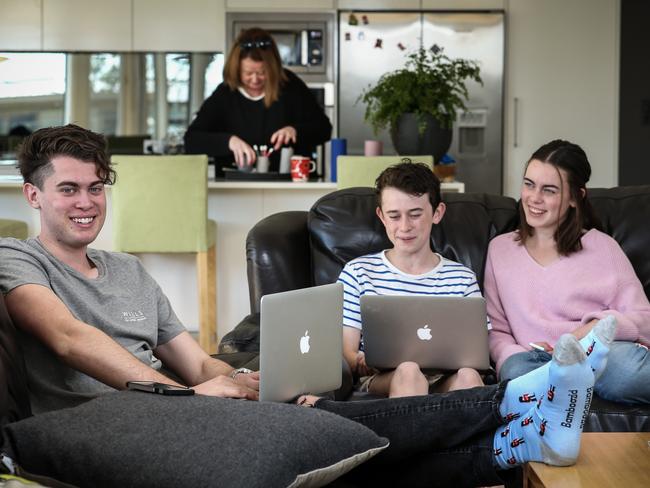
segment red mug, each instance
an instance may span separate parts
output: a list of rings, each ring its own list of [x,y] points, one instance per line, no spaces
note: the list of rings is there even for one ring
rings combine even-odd
[[[307,181],[309,176],[309,173],[315,171],[315,163],[307,157],[298,155],[291,156],[291,172],[292,180],[296,182]]]

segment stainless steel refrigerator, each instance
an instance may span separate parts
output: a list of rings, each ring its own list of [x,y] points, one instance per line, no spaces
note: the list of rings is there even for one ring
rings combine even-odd
[[[365,104],[357,100],[364,89],[377,81],[382,74],[403,67],[406,60],[405,54],[418,48],[421,42],[426,49],[435,44],[444,48],[445,54],[452,58],[464,58],[479,61],[483,86],[473,82],[468,82],[469,96],[466,113],[459,113],[454,125],[452,143],[448,153],[456,162],[456,179],[465,183],[467,192],[486,192],[500,194],[502,190],[503,112],[504,12],[453,12],[435,13],[403,12],[368,12],[356,11],[339,11],[338,130],[339,137],[346,138],[348,154],[363,154],[365,139],[378,139],[383,142],[384,154],[396,154],[387,129],[375,137],[370,126],[364,120]]]

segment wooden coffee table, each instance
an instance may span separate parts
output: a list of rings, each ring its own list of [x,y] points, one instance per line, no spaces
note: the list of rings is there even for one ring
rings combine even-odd
[[[587,487],[592,488],[603,487],[650,488],[650,433],[582,433],[581,450],[577,463],[569,467],[555,467],[535,462],[527,463],[524,467],[524,488],[560,488]]]

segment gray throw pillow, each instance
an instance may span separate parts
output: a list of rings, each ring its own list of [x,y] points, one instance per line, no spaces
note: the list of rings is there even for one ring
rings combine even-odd
[[[124,391],[108,394],[77,407],[42,414],[5,426],[5,435],[8,441],[3,449],[26,471],[51,477],[78,486],[106,487],[125,486],[177,487],[188,486],[249,487],[323,486],[386,448],[389,442],[360,424],[324,411],[292,405],[216,398],[201,396],[171,397],[139,392]]]

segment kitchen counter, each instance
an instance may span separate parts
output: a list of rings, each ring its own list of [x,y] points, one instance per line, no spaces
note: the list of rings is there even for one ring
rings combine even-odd
[[[336,189],[336,183],[328,182],[303,182],[281,181],[234,181],[218,180],[208,182],[208,189],[226,189],[230,190],[235,189],[253,190],[258,189],[270,189],[301,190],[310,189],[308,190],[319,189],[333,191]]]
[[[334,182],[295,182],[285,181],[281,182],[273,181],[227,181],[222,179],[215,181],[208,181],[208,190],[218,189],[223,190],[262,190],[266,189],[275,190],[324,190],[333,191],[337,189],[337,184]],[[22,178],[19,176],[7,175],[0,175],[0,188],[17,188],[22,186]],[[442,182],[441,186],[442,192],[465,192],[465,185],[461,182]]]

